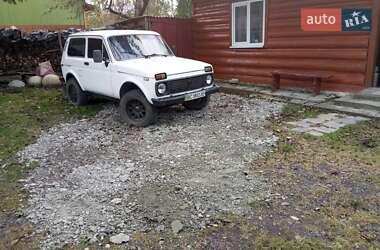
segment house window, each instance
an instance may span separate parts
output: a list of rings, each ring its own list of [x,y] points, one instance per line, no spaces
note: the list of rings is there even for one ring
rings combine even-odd
[[[232,4],[232,46],[234,48],[264,48],[265,28],[265,0],[249,0],[247,1],[242,1],[236,2]]]

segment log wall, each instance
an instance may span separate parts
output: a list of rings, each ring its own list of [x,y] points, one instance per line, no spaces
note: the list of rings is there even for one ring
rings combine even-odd
[[[232,0],[193,0],[193,53],[195,58],[213,64],[215,69],[217,78],[226,80],[236,78],[243,82],[259,84],[271,84],[271,74],[272,70],[286,70],[303,73],[316,73],[321,72],[333,75],[332,79],[321,84],[324,90],[345,91],[357,91],[365,88],[368,62],[369,32],[301,32],[300,8],[371,8],[374,0],[267,0],[266,21],[266,36],[264,48],[256,49],[231,49],[231,30]],[[300,81],[284,81],[285,85],[300,87],[305,87],[307,83]]]

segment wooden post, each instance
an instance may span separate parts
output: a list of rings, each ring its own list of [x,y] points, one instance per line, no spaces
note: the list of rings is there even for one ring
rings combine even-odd
[[[380,42],[379,40],[380,22],[380,1],[378,0],[373,0],[373,4],[372,11],[373,12],[372,19],[372,30],[369,39],[368,58],[366,76],[366,80],[365,85],[368,89],[368,87],[373,87],[373,82],[377,59],[378,59]]]
[[[279,89],[280,87],[280,75],[275,73],[272,74],[273,78],[272,87],[272,91],[275,91]]]
[[[61,53],[63,52],[63,47],[62,38],[62,34],[60,30],[58,33],[58,41]]]
[[[314,95],[316,96],[320,94],[321,90],[321,78],[316,77],[314,78],[313,79],[313,83]]]

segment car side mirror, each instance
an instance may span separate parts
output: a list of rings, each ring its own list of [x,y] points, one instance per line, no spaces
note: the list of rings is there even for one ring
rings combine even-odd
[[[107,68],[110,63],[110,60],[107,58],[104,59],[105,65]]]
[[[93,53],[93,57],[94,63],[102,63],[103,61],[102,51],[100,50],[94,50]]]

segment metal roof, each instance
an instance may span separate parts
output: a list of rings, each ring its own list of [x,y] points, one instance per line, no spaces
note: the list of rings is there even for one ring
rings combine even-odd
[[[81,32],[70,35],[70,37],[83,36],[99,36],[106,37],[122,35],[135,35],[144,34],[159,35],[158,33],[153,31],[139,30],[99,30],[95,31]]]

